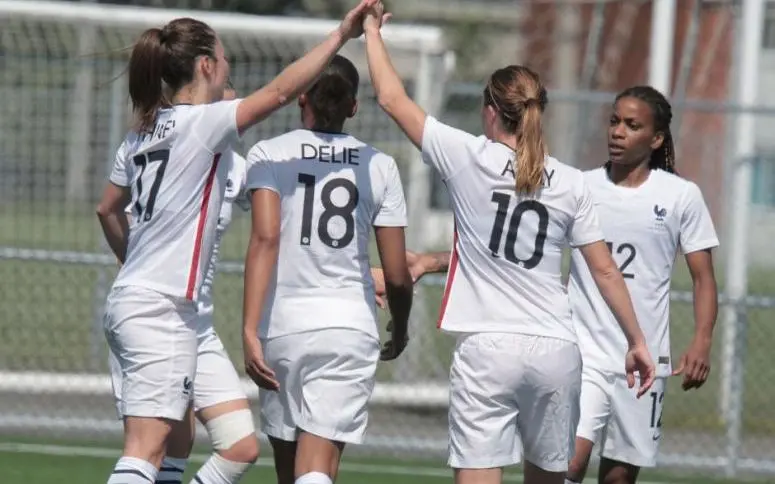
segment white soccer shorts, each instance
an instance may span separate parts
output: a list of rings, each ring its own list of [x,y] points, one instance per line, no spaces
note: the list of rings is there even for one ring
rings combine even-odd
[[[475,333],[459,336],[454,352],[450,376],[449,447],[449,465],[454,468],[467,469],[496,468],[520,463],[524,459],[548,472],[566,472],[573,450],[575,429],[578,421],[578,403],[581,374],[581,356],[576,343],[553,338],[518,334],[488,333]]]
[[[194,303],[185,299],[170,297],[142,287],[126,286],[113,289],[108,297],[103,325],[112,357],[112,383],[120,416],[165,418],[179,421],[184,418],[193,389],[196,366],[197,335],[196,331],[197,315]]]
[[[261,389],[259,393],[261,421],[261,430],[269,436],[286,441],[296,441],[301,430],[334,441],[355,444],[361,444],[368,421],[368,404],[374,388],[376,370],[380,352],[379,341],[361,331],[342,329],[326,329],[282,336],[262,341],[265,360],[277,377],[280,387],[277,392]]]
[[[585,367],[582,374],[582,387],[580,403],[580,418],[577,435],[600,446],[600,456],[608,459],[641,467],[655,467],[661,438],[661,418],[667,378],[657,378],[649,392],[640,398],[636,398],[636,388],[628,388],[625,376],[611,373],[605,373],[592,368]]]
[[[197,411],[222,403],[246,398],[239,376],[222,343],[214,328],[211,314],[199,314],[197,321],[197,351],[196,368],[193,389],[193,409]],[[111,350],[109,360],[114,393],[119,419],[123,416],[122,412],[123,400],[121,392],[121,367],[117,358]]]

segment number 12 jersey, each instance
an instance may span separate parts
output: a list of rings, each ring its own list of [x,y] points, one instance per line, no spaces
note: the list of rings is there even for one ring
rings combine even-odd
[[[261,337],[268,338],[327,328],[353,329],[364,332],[378,339],[374,287],[370,273],[369,243],[372,227],[405,227],[407,222],[405,201],[397,165],[391,157],[347,134],[335,134],[299,129],[256,144],[248,154],[247,190],[266,189],[279,193],[281,200],[281,234],[278,265],[264,306],[259,332]]]
[[[607,243],[628,287],[638,320],[656,364],[658,377],[670,376],[671,370],[669,323],[670,283],[675,260],[679,247],[684,254],[717,247],[718,241],[710,215],[697,184],[662,170],[652,170],[644,183],[635,188],[618,186],[609,179],[605,167],[585,172],[585,177],[592,191]],[[571,260],[569,291],[584,366],[617,374],[624,374],[624,358],[627,348],[625,337],[600,293],[579,251],[573,250]]]

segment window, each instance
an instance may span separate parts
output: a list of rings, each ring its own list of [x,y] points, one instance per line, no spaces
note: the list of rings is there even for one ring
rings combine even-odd
[[[769,1],[766,5],[764,24],[764,30],[762,40],[762,49],[775,50],[775,3]]]
[[[766,153],[760,153],[753,159],[752,174],[751,197],[751,203],[755,205],[775,208],[775,152],[768,152]]]

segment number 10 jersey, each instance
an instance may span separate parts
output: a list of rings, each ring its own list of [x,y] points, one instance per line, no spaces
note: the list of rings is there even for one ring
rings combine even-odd
[[[549,157],[545,160],[542,187],[533,195],[517,195],[515,186],[514,151],[506,145],[450,127],[428,115],[424,128],[422,143],[423,160],[439,172],[448,189],[455,220],[455,238],[438,327],[449,332],[490,332],[517,333],[576,341],[570,314],[570,304],[561,277],[562,250],[569,245],[580,246],[604,239],[581,171]]]
[[[670,314],[669,309],[671,277],[678,248],[685,254],[718,246],[718,241],[710,215],[699,189],[694,183],[662,170],[652,170],[644,183],[635,188],[618,186],[611,181],[603,167],[585,173],[608,245],[628,287],[636,314],[657,368],[657,377],[669,376],[671,372],[669,325]],[[624,358],[627,348],[625,336],[598,290],[580,252],[576,250],[572,251],[569,293],[584,366],[617,374],[624,374]]]
[[[407,222],[405,199],[397,166],[393,158],[347,134],[326,133],[299,129],[256,144],[249,152],[246,190],[268,189],[279,194],[281,199],[281,233],[279,255],[273,282],[268,291],[259,328],[259,336],[269,338],[328,328],[352,329],[364,332],[379,340],[376,316],[374,285],[370,274],[369,243],[372,227],[405,227]]]

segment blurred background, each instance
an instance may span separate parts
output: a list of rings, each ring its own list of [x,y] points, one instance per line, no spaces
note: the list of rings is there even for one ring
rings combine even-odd
[[[615,93],[626,87],[648,82],[670,96],[673,106],[672,132],[677,144],[677,169],[701,187],[722,241],[716,260],[722,305],[715,335],[713,370],[710,381],[699,391],[682,392],[679,380],[671,381],[662,419],[664,427],[659,469],[645,475],[650,482],[775,482],[775,370],[772,347],[775,334],[775,120],[775,1],[761,0],[422,0],[385,0],[395,19],[384,29],[389,50],[410,94],[431,114],[478,135],[482,91],[490,72],[508,63],[523,63],[537,70],[550,90],[546,124],[553,156],[585,170],[603,164],[606,154],[606,126]],[[72,482],[102,482],[120,445],[121,426],[113,410],[101,316],[105,298],[116,271],[104,242],[93,211],[114,155],[126,131],[129,114],[124,70],[132,42],[144,29],[186,14],[209,22],[224,40],[235,86],[243,95],[261,86],[327,34],[355,0],[126,0],[74,1],[0,0],[0,345],[0,467],[11,470],[9,484],[50,482],[39,456],[73,476]],[[381,366],[366,446],[351,449],[341,482],[449,482],[445,468],[447,381],[452,339],[434,330],[444,278],[425,278],[419,289],[412,317],[412,343],[399,361]],[[410,211],[409,245],[414,250],[450,248],[452,223],[443,184],[421,164],[418,153],[376,104],[369,81],[362,43],[355,41],[342,50],[361,70],[360,112],[345,129],[396,157],[400,165]],[[216,327],[240,370],[241,275],[249,218],[238,215],[224,242],[216,285]],[[684,351],[692,335],[691,281],[681,260],[673,281],[672,332],[674,357]],[[293,103],[244,136],[243,152],[258,140],[299,126],[299,110]],[[272,482],[264,467],[248,475],[247,482]],[[207,453],[205,432],[199,427],[200,453]]]

